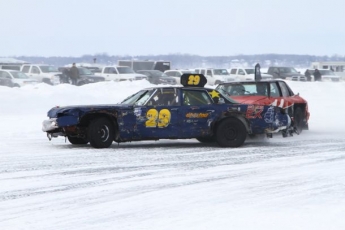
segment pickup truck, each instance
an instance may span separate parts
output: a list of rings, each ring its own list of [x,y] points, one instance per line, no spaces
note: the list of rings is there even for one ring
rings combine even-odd
[[[142,74],[135,73],[134,70],[129,67],[125,66],[104,66],[101,70],[100,72],[95,72],[95,75],[101,76],[105,78],[105,81],[123,81],[130,80],[130,81],[134,80],[138,80],[145,79],[147,80],[147,76]]]
[[[35,79],[39,82],[43,82],[51,85],[55,85],[60,84],[60,79],[59,74],[61,74],[55,66],[53,66],[45,64],[25,64],[21,66],[20,71],[26,74],[31,78]]]
[[[302,74],[292,67],[279,67],[273,66],[275,67],[269,67],[267,73],[268,74],[272,75],[274,79],[282,79],[296,81],[307,81],[307,78]]]
[[[213,85],[217,85],[221,83],[226,82],[234,81],[235,79],[231,76],[230,75],[227,69],[206,68],[196,68],[195,71],[196,73],[203,74],[207,79],[208,84]]]
[[[232,76],[237,81],[251,81],[255,80],[255,69],[253,68],[232,68],[230,71],[230,76]],[[261,76],[262,79],[264,79],[268,80],[273,79],[273,76],[269,74],[262,73]]]

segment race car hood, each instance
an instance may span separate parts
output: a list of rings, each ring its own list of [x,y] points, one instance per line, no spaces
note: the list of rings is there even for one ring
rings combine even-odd
[[[84,113],[92,111],[96,112],[99,111],[107,111],[111,112],[121,110],[128,110],[132,108],[134,106],[126,105],[117,104],[113,105],[86,105],[66,106],[62,107],[58,106],[54,107],[48,111],[47,116],[50,118],[55,118],[59,117],[63,115],[76,116],[78,117],[83,115]]]

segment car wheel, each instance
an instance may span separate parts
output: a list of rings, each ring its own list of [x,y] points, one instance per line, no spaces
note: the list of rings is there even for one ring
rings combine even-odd
[[[304,126],[304,118],[303,113],[301,108],[297,108],[294,113],[294,127],[295,129],[299,134],[303,132],[302,131]]]
[[[246,129],[243,123],[239,120],[235,118],[230,118],[223,120],[218,126],[216,132],[216,140],[218,144],[222,147],[237,147],[242,146],[246,138],[247,134],[247,133]]]
[[[84,145],[88,143],[89,141],[85,138],[81,138],[68,136],[68,139],[71,144],[76,145]]]
[[[114,129],[112,123],[106,118],[101,117],[103,118],[98,118],[94,120],[92,120],[88,128],[88,136],[90,143],[91,146],[95,148],[109,148],[112,143],[114,139]]]
[[[18,87],[19,89],[20,85],[18,84],[14,84],[13,87]]]
[[[213,137],[200,137],[196,138],[199,142],[204,143],[210,143],[215,142],[215,138]]]
[[[51,79],[43,79],[42,82],[50,85],[53,85],[51,81],[49,80]]]
[[[80,83],[79,81],[77,85],[80,86],[85,85],[87,83],[83,81],[80,81]]]

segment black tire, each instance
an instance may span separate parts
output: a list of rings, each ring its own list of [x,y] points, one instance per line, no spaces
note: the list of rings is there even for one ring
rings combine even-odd
[[[86,84],[87,83],[83,81],[79,81],[81,82],[78,82],[77,86],[81,86]]]
[[[42,80],[42,82],[50,85],[53,85],[51,81],[49,80],[51,79],[46,79],[46,78]]]
[[[71,137],[69,136],[67,137],[70,143],[74,145],[83,145],[88,144],[89,141],[85,138]]]
[[[199,142],[204,143],[212,143],[216,141],[214,137],[199,137],[197,138],[196,138]]]
[[[17,87],[20,88],[20,85],[18,84],[14,84],[13,87]]]
[[[92,120],[88,128],[88,138],[90,142],[90,145],[95,148],[106,148],[110,147],[114,139],[114,128],[111,122],[106,118],[98,118],[93,120]]]
[[[302,131],[304,127],[304,117],[303,112],[301,108],[296,108],[295,112],[294,113],[294,125],[293,125],[295,129],[298,133],[298,134],[302,133]]]
[[[246,139],[247,133],[246,129],[243,123],[239,120],[235,118],[230,118],[223,120],[218,126],[216,132],[216,140],[218,144],[222,147],[238,147],[242,145]]]

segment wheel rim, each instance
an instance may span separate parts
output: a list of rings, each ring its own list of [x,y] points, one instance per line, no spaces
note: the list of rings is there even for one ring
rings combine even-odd
[[[100,138],[102,142],[106,142],[109,138],[110,136],[109,131],[109,127],[105,125],[104,125],[102,126],[101,126],[98,132]]]
[[[237,138],[238,134],[237,129],[235,127],[231,126],[227,126],[223,128],[224,137],[228,140],[233,140]]]

